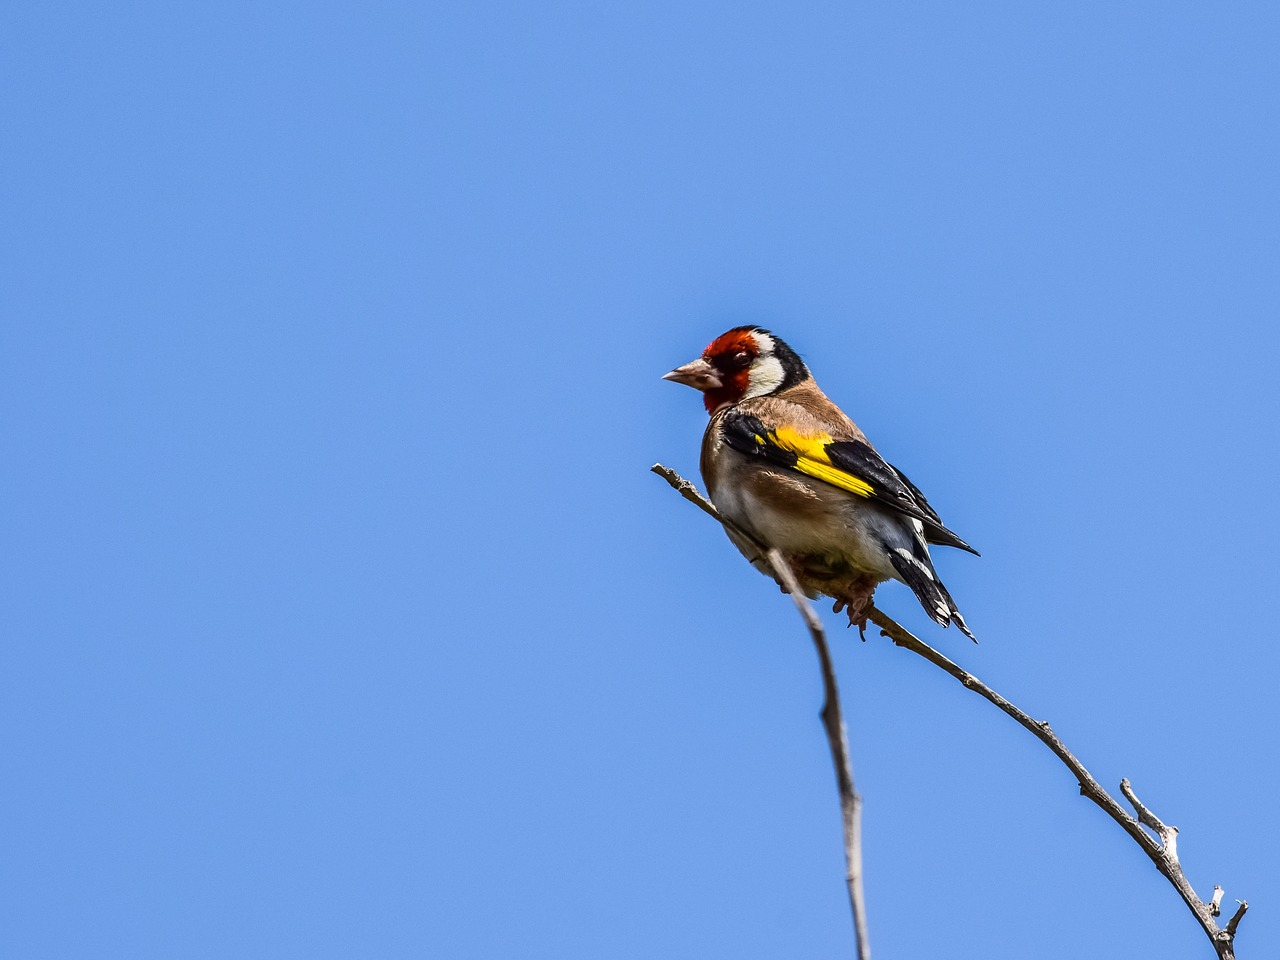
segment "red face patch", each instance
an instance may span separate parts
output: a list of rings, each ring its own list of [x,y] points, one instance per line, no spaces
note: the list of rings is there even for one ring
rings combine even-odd
[[[709,344],[702,355],[710,361],[713,357],[728,356],[738,352],[747,352],[753,357],[758,356],[758,348],[753,332],[746,330],[731,330],[718,337]]]
[[[737,403],[745,396],[749,387],[749,373],[751,365],[760,353],[752,332],[745,330],[732,330],[711,341],[702,356],[714,367],[724,386],[704,391],[704,404],[709,414],[725,403]]]

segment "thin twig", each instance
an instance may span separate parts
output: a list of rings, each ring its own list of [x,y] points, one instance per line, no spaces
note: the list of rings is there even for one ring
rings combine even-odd
[[[835,769],[840,797],[846,861],[846,880],[855,929],[857,956],[860,960],[871,960],[864,894],[861,846],[861,814],[862,798],[856,791],[834,668],[821,619],[802,591],[792,570],[778,550],[770,548],[766,554],[769,564],[794,602],[811,635],[819,660],[824,686],[824,701],[820,714],[826,732]]]
[[[738,535],[759,548],[761,557],[767,561],[779,582],[790,595],[811,636],[818,656],[824,687],[824,701],[820,715],[827,737],[835,771],[840,799],[846,863],[846,881],[855,932],[856,954],[858,960],[871,960],[863,883],[861,843],[861,815],[862,799],[856,790],[835,672],[821,619],[802,591],[791,568],[777,550],[767,548],[751,535],[727,519],[686,480],[670,469],[658,464],[651,468],[688,500]]]
[[[673,470],[661,464],[654,464],[651,468],[652,472],[662,477],[687,500],[702,510],[725,527],[752,544],[758,549],[762,557],[767,554],[769,548],[732,520],[722,515],[714,505],[702,495],[692,483]]]
[[[1177,858],[1176,841],[1177,829],[1166,825],[1138,800],[1127,780],[1122,781],[1121,790],[1143,820],[1135,819],[1106,791],[1054,733],[1048,722],[1036,720],[971,674],[907,631],[873,605],[868,615],[895,644],[921,656],[958,680],[966,687],[994,704],[1041,740],[1077,778],[1081,794],[1096,804],[1125,830],[1173,886],[1195,917],[1210,940],[1220,960],[1234,960],[1234,931],[1219,929],[1211,909],[1196,893],[1185,876]],[[1161,835],[1160,842],[1142,829],[1143,821]]]
[[[1215,899],[1209,905],[1199,898],[1187,880],[1178,860],[1176,846],[1177,828],[1166,825],[1138,800],[1127,779],[1121,782],[1121,791],[1133,806],[1139,818],[1132,817],[1098,782],[1055,734],[1047,721],[1036,720],[967,671],[916,637],[877,608],[870,606],[868,616],[894,644],[910,651],[930,662],[997,707],[1033,734],[1055,754],[1077,779],[1081,794],[1095,803],[1131,837],[1172,885],[1194,915],[1211,942],[1220,960],[1234,960],[1234,940],[1238,925],[1248,908],[1247,901],[1239,901],[1240,907],[1223,929],[1217,925],[1215,909],[1221,898],[1215,887]],[[701,509],[766,552],[767,547],[724,518],[690,483],[668,468],[656,464],[652,469]],[[1143,823],[1156,832],[1161,839],[1155,839],[1142,828]]]

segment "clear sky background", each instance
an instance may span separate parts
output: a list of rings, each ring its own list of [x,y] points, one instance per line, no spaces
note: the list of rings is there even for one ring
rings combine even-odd
[[[813,651],[788,601],[741,559],[716,527],[646,471],[659,459],[694,477],[704,416],[696,393],[658,379],[732,324],[764,322],[806,356],[818,379],[984,557],[938,550],[938,565],[982,645],[932,625],[903,586],[881,588],[881,607],[1054,727],[1108,787],[1127,775],[1157,812],[1180,827],[1183,864],[1203,896],[1217,883],[1254,904],[1237,941],[1242,958],[1280,950],[1277,588],[1280,271],[1280,8],[1273,3],[480,3],[17,3],[0,12],[4,582],[0,681],[2,956],[28,960],[115,958],[778,958],[850,956],[838,816]],[[876,636],[863,643],[829,614],[864,807],[871,943],[881,958],[1209,958],[1209,945],[1169,885],[1037,741],[949,678]]]

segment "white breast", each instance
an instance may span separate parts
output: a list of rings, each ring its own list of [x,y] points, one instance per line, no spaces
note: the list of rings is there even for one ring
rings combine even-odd
[[[774,507],[768,498],[738,483],[723,482],[709,490],[712,501],[723,514],[770,546],[790,555],[823,557],[844,563],[882,579],[896,578],[896,573],[888,557],[884,544],[892,548],[911,545],[910,533],[899,518],[875,504],[858,499],[821,482],[800,475],[780,474],[769,471],[782,484],[801,487],[811,496],[812,508],[802,516],[791,510],[783,511]],[[740,456],[734,450],[721,450],[721,456]],[[763,470],[761,466],[750,464],[746,469]]]

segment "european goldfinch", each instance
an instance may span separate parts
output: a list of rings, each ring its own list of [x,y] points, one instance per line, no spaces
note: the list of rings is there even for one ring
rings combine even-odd
[[[714,340],[699,358],[666,374],[664,378],[701,390],[710,419],[702,444],[701,470],[711,501],[724,516],[767,546],[777,548],[790,563],[803,590],[813,600],[820,594],[834,598],[836,613],[846,607],[850,622],[862,628],[877,585],[892,578],[909,586],[929,616],[944,627],[952,622],[970,638],[974,637],[932,565],[929,543],[976,551],[946,527],[918,489],[900,471],[884,461],[853,421],[820,390],[803,361],[785,342],[760,326],[735,327]],[[762,573],[771,573],[755,545],[726,528],[731,541]]]

